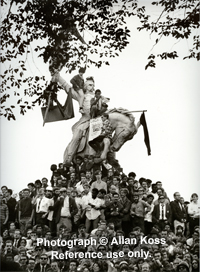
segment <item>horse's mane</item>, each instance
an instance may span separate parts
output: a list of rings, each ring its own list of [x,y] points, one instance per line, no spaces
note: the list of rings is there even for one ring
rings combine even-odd
[[[135,118],[129,110],[125,109],[120,107],[121,108],[115,108],[111,109],[106,112],[106,113],[110,114],[108,113],[113,113],[117,112],[115,113],[120,113],[126,116],[130,119],[130,121],[134,123],[135,119]]]

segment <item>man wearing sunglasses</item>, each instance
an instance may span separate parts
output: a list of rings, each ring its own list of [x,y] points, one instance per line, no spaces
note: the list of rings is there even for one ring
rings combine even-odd
[[[48,271],[48,268],[49,270],[51,266],[52,265],[48,264],[48,256],[45,254],[41,254],[39,263],[36,264],[34,269],[33,272],[44,272]]]

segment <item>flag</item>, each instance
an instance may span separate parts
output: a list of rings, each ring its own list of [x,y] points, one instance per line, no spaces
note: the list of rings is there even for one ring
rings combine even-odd
[[[48,103],[47,107],[42,107],[41,109],[44,121],[43,124],[44,125],[45,123],[58,121],[71,119],[72,118],[74,117],[74,111],[72,97],[71,90],[69,90],[67,98],[64,106],[62,106],[57,100],[57,105],[52,107],[49,107],[50,103]]]
[[[148,130],[147,126],[144,112],[143,112],[140,118],[140,122],[143,127],[144,133],[144,141],[146,145],[148,153],[148,155],[151,155],[150,141],[149,136]]]

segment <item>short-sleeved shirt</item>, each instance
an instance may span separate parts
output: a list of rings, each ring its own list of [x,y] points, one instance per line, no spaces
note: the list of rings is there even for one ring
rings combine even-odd
[[[5,204],[1,204],[0,207],[0,221],[3,222],[5,221],[7,214],[8,216],[9,211],[8,210],[8,206]]]

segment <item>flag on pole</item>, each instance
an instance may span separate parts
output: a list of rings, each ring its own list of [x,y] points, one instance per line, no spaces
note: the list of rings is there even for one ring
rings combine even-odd
[[[72,97],[71,90],[69,90],[67,98],[64,106],[62,106],[56,99],[57,105],[53,106],[54,107],[49,107],[49,102],[47,106],[48,107],[42,107],[41,109],[43,117],[43,126],[45,123],[52,122],[70,119],[74,117],[74,111]]]
[[[148,153],[148,155],[151,155],[150,141],[149,136],[148,130],[147,126],[144,112],[143,112],[140,118],[140,122],[143,127],[144,133],[144,141],[146,145]]]

